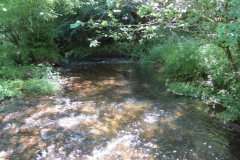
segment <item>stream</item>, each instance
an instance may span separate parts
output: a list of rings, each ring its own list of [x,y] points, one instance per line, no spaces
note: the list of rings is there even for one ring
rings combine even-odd
[[[155,71],[153,66],[142,65],[135,63],[117,63],[114,61],[104,61],[75,62],[68,66],[57,67],[66,84],[62,92],[54,95],[42,95],[35,93],[28,94],[18,98],[14,98],[1,102],[5,109],[0,112],[0,159],[25,160],[31,159],[40,160],[156,160],[236,160],[240,158],[240,133],[236,131],[226,127],[214,117],[216,111],[199,100],[187,97],[174,95],[168,92],[165,83],[165,78]]]

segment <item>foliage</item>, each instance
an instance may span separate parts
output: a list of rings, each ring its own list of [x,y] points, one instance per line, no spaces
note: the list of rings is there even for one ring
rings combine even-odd
[[[165,66],[161,68],[160,72],[167,73],[171,73],[171,78],[183,80],[201,80],[202,78],[205,80],[210,79],[218,88],[222,88],[226,87],[230,82],[226,80],[226,76],[231,80],[229,73],[231,73],[231,70],[228,65],[227,58],[224,54],[224,50],[217,46],[213,44],[207,44],[202,40],[194,38],[186,38],[179,38],[169,39],[165,44],[157,45],[150,50],[148,54],[142,58],[142,63],[161,63]]]
[[[226,109],[225,111],[219,114],[219,117],[221,117],[228,120],[233,121],[238,119],[239,118],[240,108],[240,98],[239,100],[240,94],[240,83],[238,82],[232,82],[228,90],[224,89],[219,90],[218,93],[213,96],[212,97],[211,99],[215,102],[222,104]]]
[[[22,89],[27,91],[31,91],[43,93],[51,93],[60,91],[62,88],[61,84],[58,83],[59,79],[60,79],[59,74],[58,72],[53,71],[51,67],[49,66],[44,66],[43,68],[41,67],[36,69],[35,72],[35,76],[33,76],[33,78],[28,79],[24,82],[23,87]]]
[[[106,6],[104,1],[98,3],[91,7],[90,6],[79,8],[79,12],[83,13],[76,19],[74,23],[69,24],[72,32],[76,33],[85,32],[92,32],[88,36],[90,43],[107,40],[120,41],[126,40],[131,41],[135,40],[142,39],[140,35],[144,35],[144,39],[151,38],[149,37],[154,37],[155,33],[152,33],[159,27],[153,26],[147,26],[141,25],[142,22],[146,22],[147,18],[141,15],[139,17],[138,13],[139,5],[145,5],[145,2],[123,0],[125,1],[106,1]],[[84,36],[87,33],[80,34]],[[80,38],[83,36],[79,37]]]
[[[213,44],[206,44],[206,42],[198,39],[191,39],[168,40],[165,44],[155,46],[150,50],[148,55],[141,60],[144,62],[149,62],[148,59],[152,63],[162,63],[163,67],[159,71],[163,73],[167,73],[169,79],[166,83],[170,91],[176,94],[197,97],[207,100],[209,100],[214,103],[222,104],[226,109],[226,111],[218,115],[221,117],[232,121],[237,119],[239,115],[239,107],[240,99],[239,101],[240,94],[239,96],[240,91],[238,78],[235,73],[233,73],[229,64],[227,58],[224,54],[224,50],[220,47]]]
[[[239,65],[240,45],[240,20],[239,11],[240,1],[233,0],[219,1],[204,0],[200,0],[195,2],[189,11],[191,16],[189,16],[187,20],[189,24],[194,25],[191,20],[194,16],[197,21],[197,27],[199,28],[198,32],[202,35],[208,38],[211,38],[213,42],[225,50],[226,55],[228,59],[228,61],[231,66],[233,72],[240,78],[239,69],[238,71]]]
[[[186,95],[200,96],[207,90],[209,96],[212,100],[223,104],[226,108],[226,113],[224,116],[230,119],[236,119],[238,112],[237,106],[239,106],[238,100],[240,60],[240,16],[239,12],[240,1],[234,0],[198,0],[192,1],[180,0],[176,1],[164,0],[133,1],[125,0],[102,0],[98,1],[90,0],[76,1],[54,0],[27,0],[23,1],[15,0],[1,0],[0,5],[0,66],[1,67],[0,75],[4,80],[22,77],[22,73],[18,73],[15,69],[11,70],[12,65],[23,65],[30,64],[34,62],[42,62],[57,63],[62,60],[62,55],[68,55],[85,56],[91,54],[121,54],[130,56],[136,59],[141,58],[141,63],[160,63],[164,65],[160,72],[168,74],[170,79],[169,87],[173,90],[182,87]],[[33,78],[29,76],[25,79],[34,78],[27,83],[32,85],[37,83],[35,78],[37,77],[43,81],[46,77],[34,74]],[[36,86],[26,90],[36,90],[45,92]],[[189,82],[181,85],[176,82]],[[41,72],[45,73],[47,70],[42,70]],[[183,34],[185,38],[181,37]]]
[[[1,100],[7,97],[12,97],[21,95],[21,93],[26,91],[30,92],[51,93],[60,91],[63,87],[58,82],[60,78],[58,72],[53,71],[51,67],[49,66],[40,67],[30,66],[25,66],[19,67],[9,66],[0,70],[0,100]]]
[[[195,1],[183,1],[185,0],[173,1],[163,0],[159,2],[154,0],[146,1],[135,1],[131,2],[127,1],[107,1],[107,7],[102,5],[103,14],[99,14],[101,18],[96,19],[91,19],[88,21],[77,20],[76,23],[72,24],[72,28],[81,28],[83,27],[87,30],[97,29],[95,36],[90,38],[90,41],[97,46],[99,40],[105,37],[111,38],[115,41],[123,40],[139,40],[140,42],[146,39],[157,37],[156,32],[164,28],[167,28],[177,30],[182,30],[188,32],[197,36],[210,38],[211,42],[212,43],[216,44],[225,50],[228,63],[232,66],[232,71],[238,74],[238,63],[240,47],[239,35],[240,31],[239,24],[239,1],[232,0],[222,1],[201,0]],[[127,15],[131,15],[131,21],[124,21],[125,13]],[[129,13],[124,9],[130,8],[131,12]]]
[[[11,60],[9,53],[13,53],[13,49],[14,51],[12,44],[8,44],[10,43],[4,45],[0,45],[0,67],[5,67],[10,65],[10,66],[14,64],[16,62],[14,62],[12,58]],[[16,54],[15,55],[16,57]]]
[[[23,82],[22,80],[16,80],[12,81],[6,80],[8,81],[0,79],[0,100],[2,100],[6,97],[12,97],[19,96],[21,93],[20,89],[21,89]]]
[[[39,47],[35,49],[33,49],[32,56],[33,57],[35,61],[40,62],[45,62],[58,63],[60,62],[62,58],[58,52],[55,48],[49,48]]]
[[[28,74],[32,76],[34,76],[34,70],[37,68],[34,66],[24,66],[18,67],[11,65],[13,66],[2,67],[0,70],[0,78],[5,79],[11,80],[16,79],[25,79],[25,78]]]
[[[75,49],[68,52],[66,52],[66,56],[72,56],[70,55],[84,57],[90,55],[96,55],[100,56],[105,55],[122,55],[134,58],[134,59],[138,59],[142,56],[148,52],[149,48],[151,48],[154,43],[151,43],[151,41],[144,41],[143,43],[139,44],[140,43],[128,42],[118,42],[111,44],[106,44],[101,46],[95,47],[81,47],[75,48]]]
[[[224,105],[222,106],[226,108],[226,110],[218,114],[218,118],[219,117],[228,121],[231,121],[238,120],[240,111],[240,99],[239,101],[240,93],[240,85],[238,81],[238,83],[234,83],[231,85],[231,89],[227,90],[223,89],[218,90],[216,89],[214,90],[210,87],[203,86],[193,82],[192,83],[188,82],[170,82],[172,83],[167,84],[167,85],[169,89],[167,89],[175,94],[189,96],[197,97],[206,100],[210,100],[211,105],[219,104]]]
[[[123,42],[128,41],[142,42],[154,37],[158,37],[157,32],[167,28],[173,30],[183,30],[197,35],[210,37],[213,41],[213,43],[217,43],[224,48],[231,47],[237,52],[239,47],[238,42],[239,27],[238,1],[213,1],[209,0],[187,1],[182,0],[176,1],[160,0],[139,1],[117,0],[111,1],[107,0],[95,1],[52,1],[48,0],[38,1],[30,1],[23,2],[14,0],[8,1],[4,0],[2,3],[3,7],[1,18],[1,27],[0,32],[3,33],[8,40],[18,47],[27,48],[23,52],[20,48],[20,55],[27,57],[32,56],[29,60],[43,60],[50,61],[55,57],[53,62],[59,60],[58,56],[51,54],[47,58],[48,52],[42,52],[42,47],[46,50],[52,50],[57,51],[57,47],[61,48],[62,53],[70,52],[76,48],[89,46],[94,47],[98,46],[100,43],[107,44],[117,41]],[[232,59],[232,54],[228,54],[229,62],[235,65],[235,59]],[[29,12],[24,11],[29,10]]]
[[[240,17],[239,12],[240,7],[239,9],[240,2],[236,0],[217,1],[205,0],[199,0],[192,4],[194,5],[189,9],[191,15],[190,15],[187,20],[192,26],[194,22],[192,21],[193,15],[199,24],[197,24],[202,30],[203,28],[202,33],[205,34],[207,33],[207,36],[214,38],[215,40],[224,45],[237,45],[237,44],[239,40],[240,23],[239,21]]]
[[[60,91],[62,86],[56,81],[50,80],[52,79],[44,78],[40,79],[36,78],[31,78],[33,79],[29,79],[25,81],[22,87],[22,89],[27,91],[29,92],[33,92],[48,93],[52,93]]]
[[[201,64],[202,70],[205,75],[208,75],[208,80],[212,82],[210,83],[217,89],[229,88],[229,84],[236,78],[233,73],[229,65],[227,58],[224,54],[224,50],[220,47],[217,46],[213,44],[207,44],[205,45],[199,47],[199,48],[201,59]]]
[[[174,40],[176,39],[171,39],[164,44],[158,45],[154,47],[153,48],[153,49],[149,51],[149,55],[148,55],[142,59],[142,62],[151,62],[149,63],[155,62],[164,64],[164,68],[161,68],[161,72],[167,73],[171,73],[171,78],[186,79],[184,80],[198,78],[201,74],[198,73],[202,71],[199,71],[200,67],[199,66],[201,61],[199,56],[197,46],[201,44],[199,40],[191,39],[185,39],[181,38],[177,41]]]
[[[193,83],[187,82],[188,83],[177,82],[173,82],[169,84],[167,83],[166,85],[168,86],[168,90],[174,93],[175,94],[181,95],[190,96],[203,99],[209,99],[209,97],[212,93],[212,91],[211,89],[206,87],[202,87],[202,86],[196,83],[192,82]]]
[[[36,1],[29,0],[25,1],[11,0],[4,0],[0,3],[2,3],[3,9],[0,10],[0,35],[4,35],[5,39],[4,46],[6,42],[12,43],[16,57],[12,56],[11,58],[17,63],[23,65],[36,61],[42,61],[55,62],[60,60],[57,46],[56,42],[58,38],[56,29],[61,21],[60,17],[68,13],[73,13],[72,8],[74,6],[78,6],[81,5],[73,2],[65,1],[52,1],[48,0]],[[7,54],[15,55],[11,53],[7,53]]]

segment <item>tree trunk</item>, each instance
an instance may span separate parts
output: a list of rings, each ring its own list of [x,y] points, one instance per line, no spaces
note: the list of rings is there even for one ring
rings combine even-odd
[[[238,73],[238,69],[236,64],[233,59],[229,46],[228,46],[224,49],[226,49],[226,54],[229,62],[233,71],[238,77],[239,81],[240,79],[240,74]]]
[[[240,40],[238,40],[237,43],[237,55],[239,59],[237,60],[240,60]]]

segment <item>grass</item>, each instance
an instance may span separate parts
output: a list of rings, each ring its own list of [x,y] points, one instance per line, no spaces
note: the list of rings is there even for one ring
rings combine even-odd
[[[52,93],[59,92],[62,88],[61,84],[58,83],[59,78],[58,72],[53,71],[52,67],[48,66],[41,67],[37,67],[32,65],[30,66],[20,66],[22,67],[14,66],[2,67],[0,70],[0,100],[2,100],[6,98],[19,96],[23,92],[31,92],[48,93]]]
[[[42,79],[33,78],[26,80],[23,84],[22,89],[29,92],[33,92],[46,93],[52,93],[60,91],[62,86],[56,81],[52,80],[53,79],[44,78]]]

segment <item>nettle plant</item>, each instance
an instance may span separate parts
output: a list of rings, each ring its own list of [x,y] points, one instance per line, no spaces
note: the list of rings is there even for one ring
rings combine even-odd
[[[36,91],[42,93],[52,93],[60,91],[62,89],[62,85],[58,83],[60,79],[59,73],[53,70],[51,66],[47,66],[47,65],[45,66],[36,68],[34,75],[32,78],[26,80],[23,85],[22,89],[27,91],[30,92],[34,92]]]
[[[149,52],[149,54],[144,57],[143,56],[142,62],[148,62],[159,63],[163,64],[163,66],[160,71],[160,72],[169,74],[169,76],[173,79],[186,80],[192,80],[201,78],[201,74],[202,70],[199,66],[200,66],[200,60],[201,58],[199,53],[198,46],[202,43],[200,40],[191,38],[190,37],[186,38],[178,37],[174,37],[176,38],[170,39],[163,44],[156,45],[156,46],[152,48]]]
[[[237,75],[232,71],[232,67],[229,63],[228,58],[225,54],[225,49],[217,45],[201,39],[191,38],[178,38],[174,38],[174,40],[170,39],[163,44],[154,46],[146,56],[142,58],[142,62],[151,63],[161,63],[164,65],[160,70],[161,73],[166,73],[170,79],[167,82],[168,89],[176,94],[197,97],[207,100],[205,99],[210,100],[214,103],[218,103],[226,107],[226,111],[218,115],[228,120],[236,120],[239,115],[239,83]]]
[[[58,83],[60,79],[59,73],[53,70],[51,66],[44,66],[40,67],[30,66],[24,66],[20,67],[16,66],[12,66],[1,70],[0,75],[0,100],[3,100],[4,98],[13,97],[21,95],[22,92],[30,92],[49,93],[53,93],[58,92],[62,89],[62,85]]]
[[[4,80],[0,79],[0,100],[2,100],[7,97],[12,97],[19,96],[21,93],[20,89],[21,89],[23,82],[22,80],[18,80],[12,81]]]
[[[225,89],[219,90],[216,96],[211,97],[212,100],[219,103],[223,104],[223,105],[226,109],[225,111],[219,114],[219,117],[223,118],[230,121],[238,120],[240,112],[240,98],[239,100],[240,94],[240,83],[238,82],[233,82],[230,87],[231,88],[227,90]]]
[[[240,87],[239,78],[237,73],[233,72],[233,66],[229,65],[228,58],[224,55],[225,50],[218,46],[211,44],[209,44],[199,48],[201,48],[201,53],[205,55],[204,61],[202,62],[203,66],[205,66],[204,71],[208,76],[208,80],[207,80],[212,87],[211,86],[212,93],[209,97],[209,98],[212,102],[222,104],[226,109],[227,110],[223,112],[218,116],[227,120],[233,121],[238,119],[240,111],[240,99],[239,101],[240,93]]]

